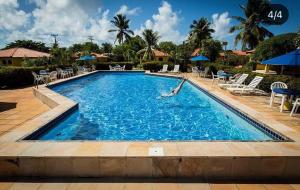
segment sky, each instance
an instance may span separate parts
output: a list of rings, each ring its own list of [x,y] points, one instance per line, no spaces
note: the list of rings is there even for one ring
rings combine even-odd
[[[239,4],[245,5],[247,0],[138,0],[0,0],[0,48],[4,47],[7,43],[20,39],[28,39],[42,41],[50,46],[54,41],[50,34],[59,34],[58,39],[60,46],[69,46],[74,43],[79,43],[88,41],[88,36],[93,36],[95,42],[99,44],[106,42],[114,43],[115,38],[115,34],[107,31],[114,28],[110,21],[118,13],[125,14],[130,20],[130,28],[137,34],[141,34],[145,28],[153,29],[159,33],[160,41],[172,41],[177,44],[182,43],[187,37],[192,21],[205,16],[212,23],[212,27],[215,31],[213,37],[219,40],[229,42],[228,49],[240,48],[240,45],[234,48],[234,39],[235,35],[228,32],[230,27],[238,23],[230,17],[235,16],[244,16]],[[271,3],[277,3],[282,4],[288,8],[289,12],[289,18],[287,22],[282,25],[267,26],[268,29],[276,35],[289,32],[297,32],[300,28],[300,0],[272,0]]]

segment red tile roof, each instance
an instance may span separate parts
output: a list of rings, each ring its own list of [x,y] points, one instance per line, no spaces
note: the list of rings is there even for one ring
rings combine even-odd
[[[21,58],[26,57],[31,58],[46,57],[50,57],[50,54],[33,50],[24,48],[10,48],[12,49],[0,50],[0,58],[9,58],[7,57]]]
[[[200,55],[201,48],[196,48],[192,54],[191,55],[192,57]]]
[[[233,53],[237,55],[244,56],[251,54],[256,50],[240,51],[242,50],[232,50]]]
[[[103,54],[93,53],[90,54],[94,56],[97,58],[107,58],[109,57]]]

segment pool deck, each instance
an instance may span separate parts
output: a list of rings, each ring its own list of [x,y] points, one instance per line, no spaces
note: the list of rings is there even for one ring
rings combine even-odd
[[[80,180],[75,182],[74,180],[56,180],[45,181],[43,180],[37,181],[27,180],[29,181],[15,182],[0,182],[0,189],[3,190],[167,190],[165,189],[174,190],[300,190],[300,184],[247,184],[239,183],[235,184],[221,183],[203,183],[181,182],[175,181],[167,182],[143,180],[138,180],[129,182],[127,181],[111,181],[105,182],[89,180]]]
[[[138,178],[194,178],[204,180],[224,179],[253,180],[300,180],[300,119],[299,114],[290,118],[288,112],[280,113],[278,107],[268,108],[268,97],[260,96],[236,96],[211,85],[211,80],[188,76],[191,81],[231,105],[293,140],[293,142],[212,142],[205,141],[197,142],[112,142],[90,141],[66,141],[62,142],[48,141],[27,141],[19,140],[26,136],[70,109],[75,108],[78,104],[58,94],[43,86],[38,89],[33,89],[33,93],[38,99],[33,97],[29,88],[13,91],[1,91],[1,101],[6,102],[12,101],[17,103],[17,107],[0,113],[0,124],[1,128],[0,141],[0,177],[28,177],[32,176],[51,177],[115,177]],[[163,148],[163,154],[150,154],[150,148]],[[12,119],[18,112],[25,117],[21,119]],[[71,79],[64,79],[54,83],[57,83]]]

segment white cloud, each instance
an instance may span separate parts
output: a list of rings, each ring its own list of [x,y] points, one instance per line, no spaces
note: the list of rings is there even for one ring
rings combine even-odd
[[[24,25],[26,25],[30,16],[30,14],[28,14],[23,11],[18,9],[19,7],[17,0],[0,0],[0,30],[13,30],[24,27]]]
[[[46,0],[29,0],[30,3],[34,3],[39,7],[44,6],[46,4]]]
[[[33,10],[32,14],[33,24],[23,32],[15,30],[8,32],[10,28],[7,28],[5,37],[1,37],[8,39],[5,41],[11,41],[19,39],[24,39],[41,40],[49,44],[53,42],[53,40],[50,36],[51,33],[59,34],[59,43],[63,46],[68,46],[74,43],[78,43],[87,41],[87,36],[92,35],[97,43],[100,43],[106,41],[113,42],[114,34],[107,31],[112,28],[113,28],[108,17],[109,15],[109,10],[102,11],[101,7],[98,7],[97,15],[89,16],[87,9],[82,7],[80,1],[68,0],[50,0],[46,1],[42,0],[32,0],[33,4],[35,2],[37,7]]]
[[[152,17],[152,21],[151,19],[146,20],[146,22],[142,25],[140,29],[136,30],[135,29],[135,33],[140,35],[145,28],[148,29],[153,29],[153,30],[158,32],[160,36],[160,41],[172,41],[175,43],[180,43],[185,37],[181,35],[178,29],[178,27],[180,20],[180,19],[175,11],[174,13],[171,6],[168,2],[164,1],[163,1],[161,6],[158,9],[158,14],[154,14]]]
[[[229,33],[231,19],[228,15],[228,12],[225,12],[221,14],[216,13],[212,15],[212,27],[210,27],[216,31],[212,34],[213,37],[217,39],[222,40],[227,37],[233,34]]]
[[[118,10],[116,14],[131,15],[136,15],[140,13],[141,12],[141,8],[137,7],[132,9],[128,9],[130,8],[126,5],[122,5],[119,10]]]

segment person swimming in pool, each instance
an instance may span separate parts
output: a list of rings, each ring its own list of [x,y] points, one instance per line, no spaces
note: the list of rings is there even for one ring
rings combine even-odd
[[[161,97],[171,97],[177,95],[181,89],[184,83],[187,79],[188,78],[183,78],[183,79],[179,85],[175,88],[168,94],[162,94]]]

